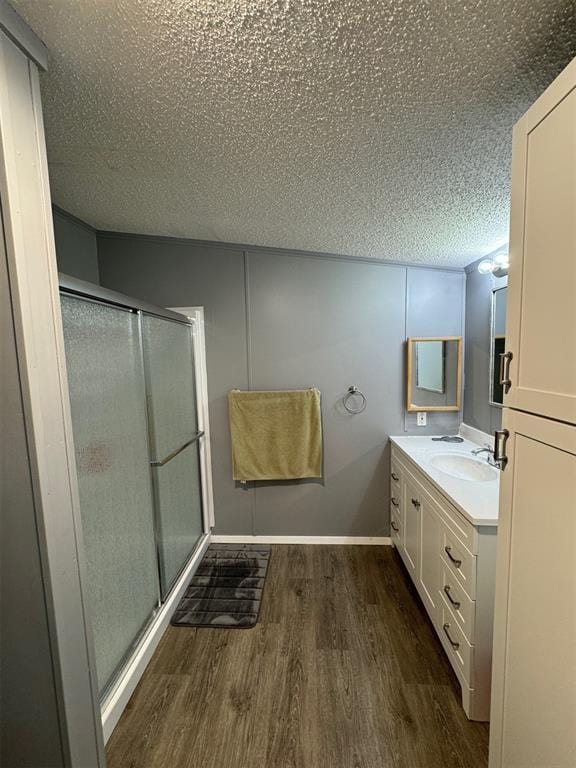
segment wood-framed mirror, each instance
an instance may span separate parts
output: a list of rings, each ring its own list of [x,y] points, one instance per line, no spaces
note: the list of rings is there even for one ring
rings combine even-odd
[[[418,411],[459,411],[461,407],[462,365],[462,336],[446,336],[444,337],[408,337],[407,342],[407,410],[411,412]]]

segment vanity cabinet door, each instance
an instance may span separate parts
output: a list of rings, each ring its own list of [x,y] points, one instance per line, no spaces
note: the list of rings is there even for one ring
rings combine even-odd
[[[490,768],[515,768],[519,766],[551,766],[570,768],[576,764],[576,427],[518,412],[506,411],[503,425],[510,431],[506,449],[508,460],[501,477],[493,660]]]
[[[575,59],[515,126],[513,146],[509,284],[506,334],[510,387],[503,399],[506,406],[576,424],[576,238],[576,61]]]
[[[420,531],[420,562],[418,572],[419,590],[431,619],[436,623],[438,611],[442,560],[439,553],[441,536],[441,523],[429,501],[425,499],[421,508]]]
[[[417,581],[419,559],[420,543],[421,517],[422,503],[418,487],[416,483],[407,476],[405,486],[403,520],[404,524],[403,541],[404,561],[414,581]]]

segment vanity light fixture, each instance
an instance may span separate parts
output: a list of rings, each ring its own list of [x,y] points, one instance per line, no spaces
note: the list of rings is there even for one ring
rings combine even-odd
[[[509,256],[507,251],[492,258],[483,259],[478,265],[478,271],[482,274],[492,274],[496,277],[503,277],[507,275],[509,267]]]

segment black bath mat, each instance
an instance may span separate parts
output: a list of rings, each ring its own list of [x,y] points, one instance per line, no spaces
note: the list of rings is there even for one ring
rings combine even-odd
[[[258,620],[263,590],[271,552],[270,545],[244,544],[210,544],[171,620],[173,626],[235,628],[249,628],[255,626]]]

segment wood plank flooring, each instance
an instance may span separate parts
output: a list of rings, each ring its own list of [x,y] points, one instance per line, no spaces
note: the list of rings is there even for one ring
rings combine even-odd
[[[461,707],[459,687],[423,607],[394,549],[390,547],[274,545],[259,624],[248,630],[169,628],[111,738],[107,750],[109,768],[486,768],[488,761],[488,725],[468,722]]]

